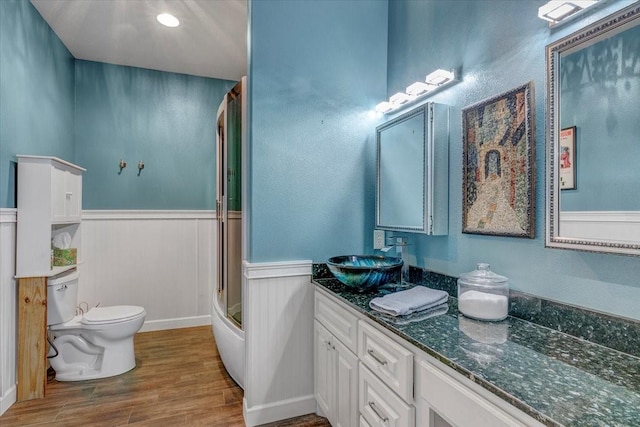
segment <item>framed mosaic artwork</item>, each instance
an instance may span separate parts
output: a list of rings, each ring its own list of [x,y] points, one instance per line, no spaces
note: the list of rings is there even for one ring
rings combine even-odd
[[[533,81],[507,92],[464,108],[462,112],[463,138],[463,233],[535,238],[535,134],[533,114],[534,87]]]

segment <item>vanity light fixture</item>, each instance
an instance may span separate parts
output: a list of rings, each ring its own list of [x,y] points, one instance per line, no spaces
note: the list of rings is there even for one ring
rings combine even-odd
[[[168,13],[163,13],[158,15],[157,14],[156,20],[160,23],[165,26],[173,28],[179,26],[180,23],[178,19],[174,16]]]
[[[415,82],[406,88],[405,92],[399,92],[391,96],[388,101],[382,102],[376,105],[375,110],[376,112],[384,114],[397,110],[411,104],[415,101],[455,81],[455,75],[454,71],[450,71],[439,69],[427,75],[424,82]]]
[[[597,0],[553,0],[538,8],[538,17],[550,22],[552,24],[556,24],[572,15],[593,5],[599,2]]]
[[[384,101],[378,104],[377,104],[375,108],[376,112],[384,114],[394,109],[394,106],[390,102]]]
[[[420,82],[415,82],[406,88],[406,93],[410,95],[417,96],[424,94],[438,87],[437,85]]]
[[[439,69],[426,76],[425,80],[427,84],[435,85],[436,86],[440,86],[449,82],[454,79],[454,75],[453,71],[449,71],[441,69]]]
[[[412,100],[412,98],[409,94],[401,92],[398,92],[390,97],[389,102],[394,106],[399,106],[404,104]]]

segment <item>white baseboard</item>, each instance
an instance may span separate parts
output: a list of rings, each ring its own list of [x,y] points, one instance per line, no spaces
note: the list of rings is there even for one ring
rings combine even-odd
[[[15,385],[10,388],[7,391],[0,399],[0,416],[11,406],[16,402],[17,398],[17,390]]]
[[[146,332],[163,330],[184,328],[202,326],[211,326],[211,315],[204,315],[206,316],[201,316],[180,318],[145,321],[144,325],[139,332]]]
[[[313,413],[316,411],[316,401],[314,395],[309,395],[296,398],[264,405],[256,405],[249,409],[246,399],[243,399],[243,414],[246,426],[251,427],[263,424],[286,419]]]

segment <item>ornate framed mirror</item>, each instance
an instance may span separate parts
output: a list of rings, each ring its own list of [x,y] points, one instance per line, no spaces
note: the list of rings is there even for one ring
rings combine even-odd
[[[547,46],[547,180],[546,205],[547,209],[546,246],[550,247],[632,255],[640,255],[640,4],[636,3],[581,30]]]

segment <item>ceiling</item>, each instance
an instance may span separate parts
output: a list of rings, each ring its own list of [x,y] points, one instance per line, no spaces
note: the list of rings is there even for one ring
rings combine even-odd
[[[247,72],[247,0],[30,0],[75,58],[79,59],[237,81]],[[157,14],[169,12],[180,20],[180,27],[170,28],[159,24],[156,19]]]

